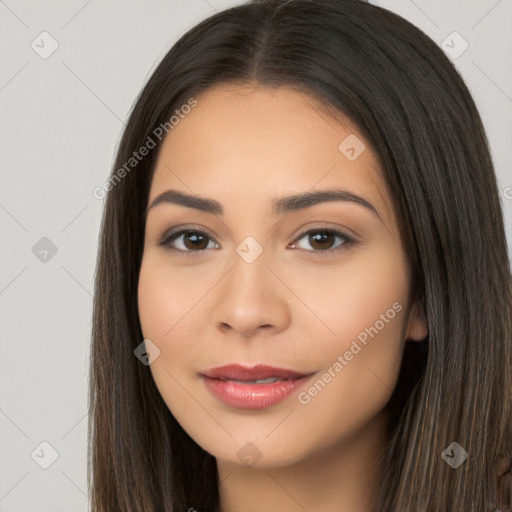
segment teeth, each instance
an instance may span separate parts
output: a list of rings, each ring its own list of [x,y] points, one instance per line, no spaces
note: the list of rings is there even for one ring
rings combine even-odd
[[[283,380],[288,380],[286,379],[272,378],[269,378],[265,379],[261,379],[248,381],[244,381],[233,379],[221,379],[224,380],[232,380],[236,382],[256,384],[260,384],[277,382]]]
[[[262,379],[251,381],[248,382],[255,383],[259,383],[257,384],[264,383],[270,383],[278,381],[282,379],[274,378],[269,378],[265,379]]]

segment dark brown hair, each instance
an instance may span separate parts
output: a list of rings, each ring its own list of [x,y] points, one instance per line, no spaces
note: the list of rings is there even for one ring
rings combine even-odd
[[[348,116],[375,151],[400,224],[402,240],[413,272],[413,298],[423,305],[429,333],[426,343],[407,344],[398,384],[389,405],[394,413],[375,512],[406,512],[489,511],[497,500],[496,475],[512,465],[512,286],[501,204],[492,163],[481,119],[465,84],[443,51],[421,31],[394,13],[358,0],[258,0],[220,12],[198,24],[181,37],[158,65],[136,101],[119,144],[111,178],[153,134],[182,105],[210,87],[224,83],[255,84],[264,87],[288,86],[319,99],[334,115]],[[134,357],[134,350],[143,340],[137,309],[137,288],[144,241],[144,213],[160,143],[156,147],[120,180],[112,181],[104,207],[95,281],[90,377],[89,459],[88,476],[93,512],[219,511],[218,478],[215,458],[198,446],[178,424],[157,390],[148,367]],[[453,470],[440,455],[455,440],[470,454],[465,463]]]

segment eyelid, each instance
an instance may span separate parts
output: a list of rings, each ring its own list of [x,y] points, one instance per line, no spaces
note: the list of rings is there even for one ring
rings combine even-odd
[[[353,230],[338,224],[329,223],[328,221],[319,221],[315,222],[306,223],[306,227],[302,227],[297,235],[294,236],[294,240],[298,240],[306,234],[312,231],[322,231],[331,232],[337,235],[339,235],[352,242],[356,242],[359,237]]]

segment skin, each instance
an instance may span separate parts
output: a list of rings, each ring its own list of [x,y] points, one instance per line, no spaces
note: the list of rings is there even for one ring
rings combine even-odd
[[[374,468],[387,443],[385,406],[396,384],[405,343],[424,339],[428,330],[416,304],[410,303],[411,275],[390,200],[383,183],[376,158],[363,136],[340,114],[338,121],[329,116],[318,101],[289,87],[269,88],[231,84],[213,87],[196,98],[199,104],[167,134],[159,155],[147,205],[168,188],[217,200],[224,206],[223,216],[163,202],[148,211],[138,293],[139,313],[143,332],[161,351],[150,367],[156,385],[173,415],[198,445],[216,457],[219,470],[222,512],[276,510],[283,512],[371,511],[378,474]],[[198,373],[228,363],[263,363],[307,373],[315,371],[320,379],[348,349],[359,334],[377,322],[396,303],[403,307],[362,348],[306,405],[298,401],[298,394],[311,388],[311,381],[278,404],[256,411],[227,406],[208,391]],[[271,200],[285,195],[342,187],[366,199],[376,208],[380,217],[355,202],[329,201],[283,215],[272,215]],[[183,234],[171,244],[176,250],[158,244],[159,237],[178,225],[205,231],[209,237],[199,247],[202,253],[185,254],[198,244]],[[247,236],[252,236],[264,250],[253,263],[246,262],[235,250]],[[317,228],[332,228],[357,241],[336,251],[347,239],[332,236],[321,244],[303,233]],[[351,133],[365,143],[365,150],[352,162],[337,147]],[[251,467],[236,455],[250,441],[261,458]],[[331,250],[324,257],[318,254],[319,249]]]

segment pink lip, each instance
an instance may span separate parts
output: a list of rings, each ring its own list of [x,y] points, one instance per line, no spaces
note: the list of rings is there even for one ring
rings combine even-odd
[[[253,409],[261,409],[269,407],[282,401],[296,389],[302,386],[314,373],[305,374],[286,369],[263,365],[258,365],[250,367],[235,364],[231,364],[206,371],[201,374],[207,388],[218,398],[226,404],[238,408]],[[277,378],[277,382],[265,383],[251,383],[246,381],[266,379]]]
[[[291,370],[260,364],[252,366],[246,366],[238,364],[230,364],[219,367],[213,368],[202,373],[202,375],[215,379],[236,380],[247,381],[251,380],[264,379],[275,377],[283,380],[286,379],[296,379],[306,376],[306,374]]]

